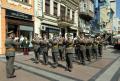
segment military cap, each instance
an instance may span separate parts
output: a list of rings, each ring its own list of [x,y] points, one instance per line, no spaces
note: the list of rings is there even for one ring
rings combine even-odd
[[[10,31],[6,33],[8,34],[8,35],[13,33],[13,31]]]

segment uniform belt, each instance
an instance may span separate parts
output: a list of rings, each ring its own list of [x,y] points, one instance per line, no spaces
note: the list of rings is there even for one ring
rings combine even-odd
[[[15,51],[15,48],[8,48],[7,47],[6,52],[11,52]]]
[[[54,45],[53,47],[58,47],[58,45]]]

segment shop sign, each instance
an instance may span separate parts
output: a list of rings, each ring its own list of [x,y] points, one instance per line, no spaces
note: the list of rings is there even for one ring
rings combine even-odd
[[[28,20],[32,20],[32,15],[30,15],[19,12],[7,9],[6,10],[6,15],[7,17],[11,17],[21,19]]]

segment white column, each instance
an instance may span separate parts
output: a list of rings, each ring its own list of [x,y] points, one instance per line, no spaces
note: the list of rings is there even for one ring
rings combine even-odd
[[[53,0],[50,0],[50,13],[52,16],[54,11],[53,6],[54,8]]]
[[[43,12],[45,12],[45,0],[43,0]]]
[[[60,15],[60,3],[58,3],[58,13],[57,13],[59,17]]]
[[[40,18],[39,20],[36,16],[35,18],[34,25],[34,32],[40,34],[41,24]]]
[[[72,19],[72,9],[70,9],[70,19]]]
[[[2,40],[1,35],[2,37],[1,32],[2,32],[1,29],[1,0],[0,1],[0,49],[2,46],[2,42],[1,38]],[[0,52],[1,54],[1,50]]]

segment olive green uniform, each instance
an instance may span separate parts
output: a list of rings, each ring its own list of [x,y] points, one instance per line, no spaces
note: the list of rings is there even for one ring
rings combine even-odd
[[[45,65],[48,64],[48,49],[49,45],[48,47],[49,43],[49,40],[47,39],[43,39],[40,43],[41,54],[43,55],[43,62]]]
[[[12,39],[11,38],[7,38],[5,42],[6,50],[6,61],[7,59],[6,65],[6,69],[7,77],[9,77],[13,76],[15,71],[14,66],[15,52],[15,46],[19,44],[18,43]]]
[[[59,48],[60,59],[63,60],[64,58],[64,47],[63,42],[63,38],[59,38],[58,46]]]
[[[59,53],[58,40],[59,39],[55,38],[52,40],[52,58],[54,63],[53,64],[54,67],[57,67],[58,65],[58,57]]]
[[[85,39],[84,38],[80,38],[80,58],[81,58],[80,62],[83,64],[85,64],[85,60],[86,52],[86,46]]]
[[[34,37],[34,40],[33,38],[32,43],[34,48],[35,58],[35,63],[38,63],[40,60],[39,54],[40,50],[40,38],[38,37]]]
[[[66,60],[66,66],[68,71],[72,71],[71,70],[73,67],[73,62],[72,64],[73,58],[73,54],[75,54],[75,50],[74,46],[73,41],[72,39],[68,39],[66,42],[66,56],[65,54]]]
[[[91,58],[92,46],[92,42],[90,38],[87,38],[86,41],[86,56],[89,62],[90,60],[91,62]]]

